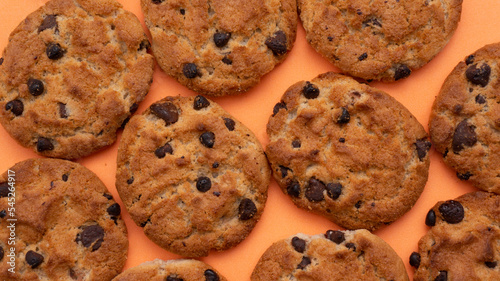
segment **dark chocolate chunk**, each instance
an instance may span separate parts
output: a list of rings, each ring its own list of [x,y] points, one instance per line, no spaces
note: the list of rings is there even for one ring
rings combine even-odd
[[[129,111],[131,114],[132,114],[136,112],[139,106],[137,103],[134,103],[130,106]]]
[[[49,151],[54,149],[54,146],[49,138],[39,137],[36,145],[37,149],[38,152]]]
[[[368,53],[364,53],[362,54],[358,57],[359,62],[360,61],[362,61],[366,59],[368,55],[366,54]]]
[[[47,29],[50,29],[55,27],[55,31],[57,31],[58,27],[57,21],[56,19],[56,15],[46,15],[46,16],[39,27],[38,28],[38,33],[39,33]]]
[[[4,250],[2,246],[0,246],[0,261],[3,259],[4,255]]]
[[[66,105],[62,103],[58,103],[59,113],[60,117],[66,119],[68,116],[68,111],[67,113]]]
[[[209,148],[213,148],[213,147],[215,143],[215,134],[211,132],[204,132],[204,133],[200,135],[199,139],[202,144],[206,147]]]
[[[235,121],[233,119],[229,118],[223,117],[225,125],[229,131],[234,131],[235,127]]]
[[[179,115],[177,107],[173,104],[169,102],[159,104],[159,103],[152,104],[150,107],[151,111],[158,117],[164,120],[167,126],[177,122],[179,117]]]
[[[485,264],[487,267],[492,269],[496,267],[497,266],[497,262],[495,261],[486,261]],[[0,259],[1,261],[1,257]]]
[[[477,137],[475,131],[475,126],[468,124],[467,120],[465,119],[459,123],[456,128],[453,136],[452,145],[453,153],[457,154],[466,147],[470,147],[474,145],[477,141]]]
[[[304,256],[299,264],[298,263],[297,269],[299,269],[304,270],[310,263],[311,265],[311,261],[309,257]]]
[[[204,271],[205,281],[219,281],[219,277],[217,273],[214,271],[210,269],[208,269]]]
[[[155,4],[160,4],[166,0],[152,0],[152,3]]]
[[[279,165],[279,167],[281,174],[282,178],[284,178],[288,175],[288,171],[292,171],[291,172],[293,171],[289,168],[281,165]]]
[[[145,50],[147,51],[148,50],[151,48],[151,44],[150,44],[149,40],[145,39],[143,40],[142,40],[139,46],[138,51]]]
[[[218,32],[214,34],[213,39],[216,46],[220,48],[224,47],[227,44],[231,37],[231,33],[225,32]]]
[[[486,103],[486,98],[482,95],[478,94],[475,98],[475,102],[479,104],[483,104]]]
[[[27,80],[27,83],[28,89],[31,95],[36,96],[37,96],[41,95],[44,91],[44,86],[43,82],[37,79],[31,78]]]
[[[292,180],[292,181],[287,182],[287,187],[286,185],[287,193],[288,194],[293,197],[297,197],[296,198],[300,196],[301,189],[300,185],[296,180]]]
[[[469,180],[470,177],[474,175],[469,172],[463,173],[459,173],[457,172],[456,174],[459,179],[462,180]]]
[[[103,241],[104,237],[104,229],[99,225],[95,224],[95,225],[84,226],[82,231],[79,233],[77,235],[75,242],[81,242],[84,247],[88,248],[92,246],[91,251],[95,251],[99,249]]]
[[[319,202],[325,199],[323,193],[326,188],[325,184],[319,180],[315,179],[316,178],[311,178],[309,181],[305,191],[305,197],[311,202]]]
[[[198,70],[196,64],[192,63],[187,63],[183,65],[183,73],[186,78],[191,79],[192,79],[198,76]]]
[[[487,64],[483,63],[478,69],[477,64],[474,64],[468,67],[465,73],[467,80],[476,85],[481,85],[479,86],[485,87],[488,83],[490,78],[491,70],[490,66]]]
[[[291,245],[293,246],[294,250],[300,253],[302,253],[305,251],[306,245],[306,241],[297,237],[293,237],[291,241]]]
[[[173,150],[170,144],[166,143],[166,144],[162,146],[157,148],[154,153],[157,158],[161,159],[165,157],[167,153],[171,155],[173,154]]]
[[[232,65],[232,60],[226,56],[224,56],[222,60],[223,63],[227,65]]]
[[[431,142],[430,142],[425,139],[419,139],[421,140],[416,140],[415,144],[417,153],[417,155],[420,161],[423,161],[431,147]]]
[[[362,203],[362,201],[358,201],[357,203],[356,201],[355,208],[359,209],[361,207]]]
[[[292,141],[292,147],[295,148],[300,148],[301,146],[301,141],[299,140],[296,140]]]
[[[345,124],[349,122],[350,120],[350,115],[348,111],[345,107],[342,107],[342,112],[340,116],[338,117],[337,122],[339,124]]]
[[[68,175],[67,174],[63,174],[62,176],[62,180],[65,182],[67,182],[68,179]]]
[[[409,258],[409,264],[416,269],[418,269],[420,265],[421,259],[421,257],[419,253],[417,252],[412,252],[412,253]]]
[[[436,220],[436,215],[434,211],[435,210],[430,209],[426,216],[425,220],[425,224],[430,227],[435,226]]]
[[[342,192],[342,190],[343,186],[339,183],[328,183],[326,186],[327,194],[330,198],[335,200],[338,199]]]
[[[454,224],[459,223],[463,220],[464,216],[464,209],[461,203],[457,201],[452,200],[448,200],[440,205],[438,209],[442,216],[445,221],[450,224]]]
[[[345,138],[339,138],[339,142],[344,143],[345,143]]]
[[[268,38],[265,42],[265,45],[272,51],[275,56],[284,55],[287,51],[287,39],[285,33],[282,31],[276,31],[273,36]]]
[[[174,274],[167,276],[166,281],[185,281],[182,278],[178,277],[176,276],[178,275],[172,275]]]
[[[219,167],[220,163],[219,162],[215,162],[212,164],[212,168],[214,168],[214,169]]]
[[[132,176],[131,178],[127,179],[127,184],[129,184],[129,185],[133,183],[134,181],[134,177]]]
[[[302,92],[305,98],[306,97],[308,99],[314,99],[318,97],[320,92],[318,87],[315,85],[307,81],[305,86],[303,87]]]
[[[257,208],[255,204],[251,199],[245,198],[240,202],[238,210],[239,219],[244,221],[253,218],[254,216],[257,212]]]
[[[32,269],[36,268],[41,264],[43,263],[44,259],[45,258],[41,255],[31,250],[27,252],[25,256],[25,259],[28,264]]]
[[[475,58],[475,56],[473,55],[469,55],[465,60],[466,65],[469,65],[473,63]]]
[[[108,214],[112,216],[119,216],[121,212],[121,208],[119,204],[117,203],[113,203],[115,204],[110,205],[107,209]]]
[[[182,8],[178,11],[182,14],[180,15],[185,15],[185,9],[182,9]]]
[[[435,281],[447,281],[447,271],[440,271],[438,275],[434,280]]]
[[[10,111],[16,116],[21,116],[24,110],[24,105],[22,101],[17,99],[16,99],[6,103],[5,108],[5,110]]]
[[[0,198],[4,197],[8,197],[8,196],[10,192],[9,190],[9,186],[8,182],[2,182],[4,183],[0,183]]]
[[[273,117],[278,113],[280,109],[284,109],[287,110],[287,108],[286,104],[282,101],[278,103],[274,106],[273,111],[272,117],[273,115]]]
[[[65,52],[65,50],[57,43],[51,43],[47,46],[46,50],[46,53],[49,59],[54,60],[56,60],[62,58]]]
[[[346,248],[350,249],[354,251],[356,251],[356,247],[354,243],[347,243],[345,244]]]
[[[210,102],[204,97],[200,95],[197,95],[194,100],[193,109],[198,110],[208,107],[210,104]]]
[[[2,219],[6,217],[7,213],[6,214],[6,210],[1,210],[0,213],[0,218],[2,218]]]
[[[211,189],[211,182],[210,178],[203,176],[197,178],[196,185],[197,190],[204,193]]]
[[[331,42],[331,40],[332,42],[334,37],[330,36],[329,36],[328,35],[327,40]]]
[[[345,241],[345,236],[343,232],[342,231],[334,230],[328,230],[325,235],[325,239],[326,238],[332,241],[337,244],[339,244]]]
[[[411,69],[407,66],[403,64],[402,64],[395,66],[395,70],[394,77],[395,81],[405,78],[407,78],[411,73]]]

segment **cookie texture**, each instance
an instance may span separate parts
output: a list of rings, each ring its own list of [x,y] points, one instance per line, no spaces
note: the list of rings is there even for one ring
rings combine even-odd
[[[362,229],[353,231],[328,230],[325,234],[310,236],[303,234],[299,234],[277,242],[267,249],[258,262],[251,276],[251,281],[284,280],[390,280],[409,280],[405,267],[401,259],[396,253],[385,241],[366,230]]]
[[[320,75],[311,81],[302,81],[291,86],[276,105],[267,125],[267,132],[270,141],[266,151],[274,176],[284,193],[288,194],[295,204],[299,207],[322,215],[343,227],[350,229],[364,228],[372,230],[391,223],[408,211],[420,196],[428,177],[430,142],[423,127],[405,107],[387,94],[370,86],[359,83],[347,76],[331,72]]]
[[[498,92],[498,84],[500,69],[498,65],[500,61],[500,43],[487,45],[468,56],[455,67],[446,79],[433,105],[429,123],[429,127],[431,139],[437,151],[443,155],[444,162],[455,170],[458,178],[469,182],[476,187],[483,190],[500,194],[500,96]]]
[[[478,191],[463,195],[453,200],[441,201],[435,204],[429,212],[434,219],[426,220],[426,224],[431,227],[425,236],[421,238],[418,244],[418,252],[411,253],[410,262],[416,269],[413,280],[483,280],[487,281],[500,280],[500,195],[482,191]]]
[[[275,66],[283,61],[292,47],[295,40],[297,20],[296,1],[292,0],[240,0],[234,1],[212,0],[187,1],[141,0],[141,5],[147,26],[152,36],[152,50],[162,70],[187,87],[199,93],[215,96],[230,95],[244,92],[260,81],[261,76],[271,71]]]
[[[223,250],[234,246],[245,238],[257,223],[265,204],[270,177],[270,171],[262,147],[252,132],[241,123],[232,117],[214,102],[201,96],[193,97],[179,97],[166,98],[152,104],[142,115],[134,116],[126,126],[118,150],[116,185],[121,198],[135,223],[143,228],[145,233],[153,242],[174,253],[189,257],[207,256],[210,249]]]
[[[135,267],[128,269],[113,279],[113,281],[132,281],[139,280],[162,281],[166,280],[171,281],[226,281],[227,279],[221,275],[211,266],[203,262],[192,259],[184,259],[164,261],[157,259],[156,260],[144,263]]]
[[[412,71],[420,68],[427,63],[447,44],[454,32],[460,19],[462,0],[413,0],[409,1],[391,0],[338,0],[328,1],[298,0],[298,5],[307,40],[317,51],[345,73],[368,80],[396,81],[408,77]]]
[[[120,216],[120,207],[97,176],[82,165],[70,161],[55,159],[30,159],[18,163],[0,176],[0,254],[0,280],[110,280],[121,272],[126,260],[128,245],[126,227]],[[14,258],[15,269],[11,267]],[[15,243],[12,237],[14,231]]]
[[[10,135],[23,146],[27,147],[44,156],[71,159],[82,157],[113,143],[116,139],[116,132],[127,119],[136,109],[147,93],[152,79],[154,60],[147,50],[150,45],[139,21],[135,15],[122,9],[122,5],[113,0],[51,0],[30,15],[11,33],[8,44],[3,52],[0,67],[0,121]]]

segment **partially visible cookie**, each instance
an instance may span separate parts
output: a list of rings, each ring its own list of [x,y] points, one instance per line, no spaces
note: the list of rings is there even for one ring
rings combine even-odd
[[[157,259],[156,260],[144,263],[135,267],[128,269],[113,279],[113,281],[133,281],[138,280],[161,281],[211,281],[224,281],[227,279],[219,274],[216,270],[206,263],[192,259],[185,259],[164,261]]]
[[[455,170],[459,179],[471,182],[474,186],[483,190],[500,194],[500,100],[498,80],[500,76],[500,43],[487,45],[468,56],[456,66],[446,79],[433,105],[429,123],[429,127],[431,139],[437,151],[443,155],[444,162]]]
[[[260,143],[251,131],[227,113],[218,105],[202,96],[184,97],[166,97],[152,104],[142,115],[134,116],[126,126],[121,139],[118,150],[116,185],[121,198],[135,223],[143,228],[145,233],[153,242],[174,253],[191,257],[207,256],[211,249],[224,250],[237,245],[248,235],[258,221],[265,205],[270,177],[270,172],[267,161]]]
[[[187,87],[199,93],[215,96],[230,95],[244,92],[259,82],[261,77],[283,61],[292,47],[296,37],[297,11],[296,0],[249,0],[227,1],[222,0],[202,1],[189,1],[141,0],[141,5],[147,26],[152,36],[152,50],[162,70]]]
[[[408,1],[392,0],[298,0],[298,5],[302,22],[306,32],[307,41],[321,54],[345,73],[368,80],[394,81],[408,77],[412,71],[420,68],[427,63],[447,44],[454,32],[460,20],[462,0],[445,0],[441,1],[427,0],[412,0]]]
[[[135,110],[148,92],[152,78],[154,62],[153,57],[147,53],[149,42],[136,15],[122,9],[122,5],[113,0],[51,0],[27,17],[10,35],[9,42],[0,59],[0,121],[11,136],[23,146],[27,147],[44,156],[71,159],[82,157],[113,143],[116,139],[116,132]]]
[[[270,246],[262,256],[256,266],[251,276],[251,281],[284,280],[392,280],[396,281],[409,280],[404,264],[401,259],[391,247],[380,238],[366,230],[362,229],[353,231],[339,231],[329,230],[325,234],[310,236],[303,234],[299,234],[277,242]]]
[[[427,280],[436,280],[440,281],[451,280],[478,280],[489,281],[500,280],[500,195],[481,191],[477,191],[460,196],[454,200],[440,201],[428,212],[425,223],[431,227],[425,236],[421,238],[418,244],[418,252],[411,253],[410,264],[417,269],[414,276],[414,281]]]
[[[120,216],[120,205],[114,201],[104,185],[94,173],[79,164],[65,160],[40,158],[42,159],[31,159],[18,163],[0,176],[0,280],[110,280],[122,271],[127,257],[128,242],[125,224]]]
[[[270,141],[266,149],[266,153],[271,164],[274,176],[284,193],[288,194],[295,204],[299,207],[322,215],[343,227],[350,229],[364,228],[372,230],[391,223],[408,211],[415,203],[423,190],[428,176],[430,143],[423,127],[405,107],[387,94],[370,86],[359,83],[347,76],[330,72],[321,75],[309,82],[299,82],[290,87],[275,106],[267,126],[267,131]]]

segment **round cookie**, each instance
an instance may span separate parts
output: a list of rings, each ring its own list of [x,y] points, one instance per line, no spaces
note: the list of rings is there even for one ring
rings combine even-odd
[[[152,36],[152,50],[162,70],[182,84],[199,93],[215,96],[231,95],[244,92],[259,82],[261,77],[283,61],[292,47],[296,37],[297,11],[295,0],[244,0],[226,1],[222,0],[202,1],[189,1],[141,0],[141,5],[147,26]]]
[[[444,162],[455,170],[459,179],[471,182],[474,186],[483,190],[500,194],[500,96],[498,92],[498,81],[500,74],[500,43],[487,45],[468,56],[455,67],[446,79],[433,105],[429,123],[429,128],[431,139],[437,151],[443,155]]]
[[[95,174],[80,164],[64,160],[39,158],[26,160],[18,163],[0,176],[0,280],[110,280],[121,272],[126,260],[128,247],[126,228],[120,216],[120,206],[113,199],[104,185]]]
[[[136,15],[122,9],[122,5],[113,0],[51,0],[30,15],[11,33],[8,44],[0,60],[0,121],[11,136],[23,146],[27,147],[44,156],[71,159],[82,157],[113,143],[116,139],[116,132],[134,111],[147,94],[152,79],[154,60],[147,52],[149,42]]]
[[[267,125],[267,133],[270,140],[266,151],[274,176],[284,193],[288,195],[298,207],[320,214],[341,226],[350,229],[364,228],[372,230],[391,223],[408,211],[418,199],[427,181],[429,165],[428,151],[431,145],[422,126],[404,106],[382,91],[358,82],[347,76],[331,72],[320,75],[311,81],[296,83],[287,90],[275,107]]]
[[[190,97],[179,97],[168,97],[153,104],[141,115],[133,117],[125,128],[118,150],[116,185],[121,198],[135,223],[143,228],[146,235],[154,242],[167,250],[183,256],[196,257],[208,255],[211,249],[224,250],[236,245],[246,237],[258,221],[265,205],[270,177],[270,170],[261,145],[252,132],[241,123],[233,118],[218,105],[202,96]]]
[[[409,280],[404,264],[401,259],[391,247],[380,238],[366,230],[362,229],[353,231],[340,231],[328,230],[325,234],[310,236],[303,234],[299,234],[277,242],[270,246],[259,260],[251,276],[251,281],[284,280],[389,280]]]
[[[298,0],[298,5],[307,40],[317,51],[345,73],[368,80],[394,81],[408,77],[412,71],[420,68],[427,63],[448,43],[458,24],[461,14],[462,0],[445,0],[441,1],[427,0],[335,0],[331,1],[321,0]]]
[[[454,200],[440,201],[428,212],[426,219],[426,224],[431,227],[425,236],[421,238],[418,244],[418,252],[411,253],[410,264],[417,269],[414,276],[414,281],[427,280],[436,280],[440,281],[451,280],[482,280],[487,281],[500,280],[500,195],[481,191],[477,191],[460,196]]]
[[[113,279],[113,281],[133,281],[138,280],[161,281],[226,281],[227,279],[219,274],[216,270],[206,263],[192,259],[184,259],[164,261],[157,258],[156,260],[144,263],[135,267],[128,269]]]

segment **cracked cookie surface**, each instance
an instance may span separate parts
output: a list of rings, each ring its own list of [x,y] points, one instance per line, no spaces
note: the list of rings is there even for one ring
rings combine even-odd
[[[260,143],[251,131],[232,117],[214,102],[200,96],[195,97],[168,97],[152,104],[142,115],[134,116],[126,126],[118,150],[116,185],[121,198],[135,223],[143,228],[144,232],[153,242],[174,253],[191,257],[206,256],[211,249],[224,250],[236,245],[246,237],[258,221],[265,205],[270,177],[270,171]]]
[[[391,223],[408,211],[415,203],[423,190],[428,176],[430,143],[423,127],[407,109],[388,94],[367,85],[361,84],[347,76],[330,72],[320,75],[309,82],[299,82],[291,86],[276,105],[267,125],[267,133],[270,140],[266,152],[275,178],[283,191],[299,207],[322,215],[341,226],[350,229],[364,228],[372,230]]]
[[[147,93],[152,79],[154,59],[147,51],[149,43],[140,23],[135,15],[122,9],[121,4],[113,0],[51,0],[27,17],[11,34],[0,64],[0,121],[11,136],[21,144],[44,156],[71,159],[82,157],[113,143],[116,139],[116,132],[127,119],[136,109]]]
[[[152,37],[152,49],[157,60],[164,72],[173,77],[182,84],[199,93],[215,96],[230,95],[244,92],[259,82],[261,77],[283,61],[295,42],[297,19],[296,4],[295,0],[237,0],[233,1],[213,0],[178,0],[174,1],[152,0],[141,0],[141,6],[145,16],[145,21]]]
[[[105,186],[95,174],[80,164],[64,160],[40,158],[26,160],[18,163],[0,176],[0,259],[0,280],[110,280],[122,270],[127,257],[128,242],[125,224],[121,218],[120,206],[115,202]],[[8,261],[12,261],[10,256],[12,247],[15,248],[15,273],[10,273]],[[15,246],[11,242],[12,234],[7,226],[15,224]],[[14,197],[8,193],[16,193]]]
[[[412,71],[420,68],[427,63],[448,43],[458,24],[461,12],[462,0],[413,0],[409,1],[389,0],[336,0],[332,1],[320,0],[298,0],[298,6],[308,42],[321,54],[345,73],[368,80],[394,81],[408,77]]]

